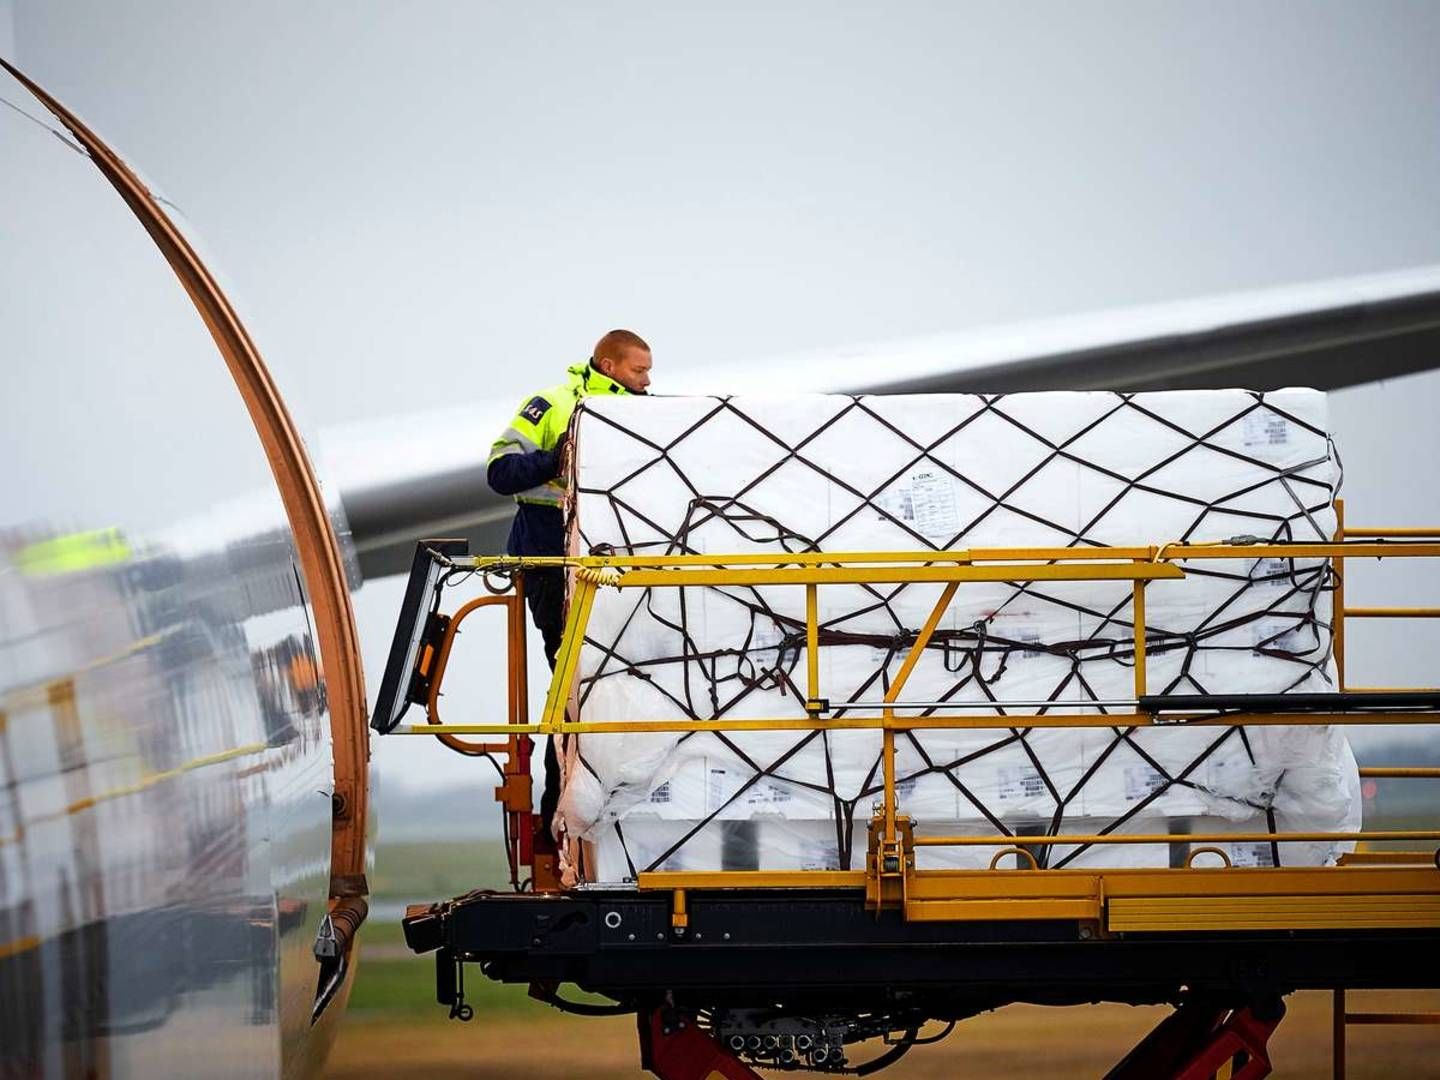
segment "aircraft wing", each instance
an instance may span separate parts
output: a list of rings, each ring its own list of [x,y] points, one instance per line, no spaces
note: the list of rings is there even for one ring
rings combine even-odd
[[[914,393],[943,392],[1003,393],[1042,389],[1140,390],[1242,387],[1265,390],[1294,384],[1331,389],[1440,367],[1440,265],[1400,271],[971,330],[962,333],[708,367],[704,372],[660,373],[662,390],[673,393],[800,392]],[[366,578],[408,570],[415,539],[425,535],[468,536],[473,551],[501,551],[512,514],[511,501],[494,495],[485,483],[485,456],[491,437],[503,427],[515,403],[506,400],[340,430],[325,443]],[[376,461],[388,462],[383,477],[375,473]]]

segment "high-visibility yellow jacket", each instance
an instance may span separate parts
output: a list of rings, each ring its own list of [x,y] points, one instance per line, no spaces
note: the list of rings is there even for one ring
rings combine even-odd
[[[600,394],[628,394],[626,387],[601,373],[588,362],[569,367],[567,382],[537,393],[522,404],[510,424],[492,445],[487,468],[487,482],[498,494],[513,496],[519,506],[506,549],[512,555],[559,555],[564,553],[564,525],[561,509],[565,495],[565,479],[560,473],[560,449],[576,406],[585,397]]]
[[[130,561],[133,553],[121,530],[116,527],[66,534],[30,544],[18,551],[15,562],[21,573],[30,576],[45,576],[88,571]]]

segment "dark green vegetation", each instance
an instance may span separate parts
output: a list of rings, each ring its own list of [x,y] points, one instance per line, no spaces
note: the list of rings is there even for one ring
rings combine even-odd
[[[437,1022],[448,1022],[448,1009],[435,1002],[435,972],[433,955],[415,956],[404,944],[400,923],[371,921],[362,930],[362,949],[357,977],[348,1008],[357,1013],[403,1014]],[[501,984],[483,977],[473,966],[467,970],[466,998],[476,1009],[477,1018],[499,1011],[512,1016],[554,1010],[528,997],[525,987]]]
[[[372,898],[410,903],[428,902],[457,896],[477,888],[509,889],[509,872],[503,845],[493,840],[441,841],[382,842],[377,846],[375,869],[370,881]]]
[[[348,1008],[354,1013],[405,1015],[448,1023],[448,1009],[435,1002],[434,955],[414,956],[405,945],[401,926],[396,918],[376,917],[393,912],[397,905],[447,899],[478,888],[509,889],[509,873],[503,846],[496,841],[468,841],[383,842],[377,847],[375,869],[371,879],[373,904],[377,910],[362,928],[360,964]],[[467,969],[466,999],[475,1008],[477,1021],[494,1012],[513,1017],[542,1013],[554,1015],[553,1009],[528,997],[526,987],[500,984],[486,978],[473,965]],[[605,1000],[587,997],[571,986],[565,995],[574,999]]]

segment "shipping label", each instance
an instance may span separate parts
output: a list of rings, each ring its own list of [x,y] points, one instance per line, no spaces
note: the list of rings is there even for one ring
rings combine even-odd
[[[759,781],[748,789],[745,796],[745,801],[749,806],[766,805],[774,805],[791,801],[792,796],[788,788],[776,783],[767,781]]]
[[[1286,418],[1267,409],[1259,408],[1245,415],[1242,421],[1243,443],[1248,448],[1285,446],[1289,441],[1289,425]]]
[[[1166,781],[1164,775],[1148,764],[1127,766],[1124,772],[1125,799],[1129,802],[1139,801],[1149,796],[1163,787]]]
[[[1252,574],[1252,579],[1255,583],[1273,587],[1282,587],[1291,584],[1291,573],[1289,559],[1258,559]]]
[[[914,523],[915,518],[914,504],[911,491],[907,482],[901,481],[890,488],[876,495],[871,501],[877,509],[877,519],[887,520],[886,514],[906,524]]]
[[[1251,622],[1252,645],[1255,651],[1270,650],[1298,653],[1308,651],[1312,643],[1307,637],[1299,624],[1298,615],[1293,617],[1278,616],[1257,618]]]
[[[1046,793],[1044,782],[1039,772],[1032,766],[997,767],[997,795],[1000,800],[1030,799],[1040,797]]]
[[[713,766],[708,769],[707,803],[707,812],[714,813],[727,806],[738,790],[741,782],[738,772],[721,767]]]
[[[1232,865],[1236,867],[1270,867],[1274,865],[1272,847],[1267,843],[1255,843],[1234,843],[1227,845]]]
[[[959,533],[961,526],[954,479],[950,474],[936,466],[918,468],[909,475],[917,531],[929,538],[948,539]]]
[[[807,840],[802,843],[800,855],[800,869],[805,871],[828,870],[839,870],[839,855],[833,844],[827,844],[811,840]]]
[[[1015,638],[1025,646],[1022,650],[1022,657],[1030,658],[1045,655],[1045,650],[1039,647],[1042,643],[1041,635],[1037,630],[1025,629],[1015,634]]]
[[[911,527],[927,538],[949,540],[959,533],[961,525],[955,478],[937,465],[921,465],[912,470],[908,476],[871,500],[877,508]]]

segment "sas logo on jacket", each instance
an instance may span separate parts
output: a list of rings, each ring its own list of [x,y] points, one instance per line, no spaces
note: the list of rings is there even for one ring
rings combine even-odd
[[[539,423],[546,411],[551,407],[551,403],[544,396],[535,396],[521,409],[521,415],[533,423]]]

